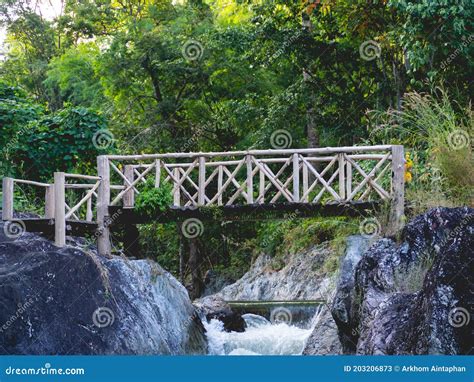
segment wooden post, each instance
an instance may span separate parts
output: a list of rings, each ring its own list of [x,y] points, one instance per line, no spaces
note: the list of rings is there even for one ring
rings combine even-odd
[[[123,199],[123,207],[126,208],[133,208],[134,206],[134,189],[132,188],[124,194]],[[124,175],[130,184],[132,184],[134,180],[134,170],[133,165],[125,165],[124,168]],[[126,187],[128,186],[127,182],[124,182],[124,186]]]
[[[109,161],[106,155],[97,156],[98,174],[101,179],[100,185],[98,189],[97,213],[98,236],[97,241],[99,254],[103,256],[110,257],[111,253],[110,233],[108,225],[108,207],[110,203],[110,172]]]
[[[86,221],[91,222],[93,218],[92,203],[93,194],[89,199],[87,199],[86,219]]]
[[[391,208],[388,234],[394,235],[403,227],[404,207],[404,149],[402,145],[394,145],[392,148],[392,193]]]
[[[351,201],[349,200],[351,193],[352,195],[352,164],[348,161],[346,161],[346,189],[345,189],[347,197],[347,201]]]
[[[161,162],[158,158],[155,162],[155,188],[159,188],[160,187],[161,173]]]
[[[204,156],[200,156],[199,159],[199,169],[198,190],[198,205],[201,206],[205,205],[205,187],[206,175],[205,162],[206,160]]]
[[[253,201],[253,185],[252,164],[252,156],[250,155],[246,155],[247,174],[246,178],[247,198],[247,203],[252,205]]]
[[[50,186],[46,187],[45,194],[45,218],[48,219],[54,219],[55,217],[55,197],[54,199],[55,190],[54,185],[48,185]]]
[[[223,167],[224,166],[220,165],[218,167],[218,183],[217,192],[219,193],[221,190],[223,186]],[[218,205],[221,206],[223,205],[223,197],[222,192],[218,197]]]
[[[346,196],[345,195],[345,157],[343,153],[338,154],[339,168],[339,192],[340,200],[344,200]]]
[[[263,171],[261,169],[259,172],[259,203],[262,204],[264,203],[265,197],[265,175]]]
[[[180,172],[178,167],[177,167],[173,169],[173,175],[175,179],[173,183],[173,205],[176,206],[180,206],[180,188],[178,184],[180,181]]]
[[[4,176],[2,184],[2,220],[13,220],[13,210],[14,188],[14,182],[13,178],[5,177]]]
[[[65,177],[63,172],[54,172],[54,198],[55,206],[54,211],[55,215],[55,245],[59,247],[64,247],[66,243],[66,234],[65,205]]]
[[[300,201],[299,188],[300,187],[299,182],[299,154],[295,153],[294,152],[292,160],[293,166],[293,176],[292,174],[293,182],[293,202],[296,202],[295,203]]]
[[[309,187],[309,174],[307,165],[303,162],[302,167],[302,172],[303,180],[302,178],[303,190],[303,195],[305,195]],[[304,197],[302,201],[306,203],[309,201],[309,197],[308,195]]]

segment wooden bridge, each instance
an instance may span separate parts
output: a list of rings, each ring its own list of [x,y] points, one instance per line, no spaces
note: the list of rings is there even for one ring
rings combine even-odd
[[[309,149],[262,150],[202,153],[176,153],[129,155],[104,155],[98,157],[97,175],[86,175],[55,172],[53,184],[9,178],[3,178],[3,200],[2,219],[7,221],[14,220],[14,184],[23,184],[45,189],[44,218],[21,219],[27,230],[54,233],[56,246],[66,246],[66,234],[78,236],[88,234],[96,236],[100,255],[111,254],[110,231],[114,226],[157,221],[165,222],[190,217],[204,216],[203,211],[215,206],[225,219],[259,218],[261,212],[281,211],[299,216],[310,216],[316,213],[339,215],[352,213],[358,209],[365,209],[383,201],[391,202],[391,226],[393,231],[401,227],[401,220],[404,210],[404,146],[394,145],[377,146],[333,147]],[[173,201],[168,211],[158,211],[152,216],[142,216],[134,209],[136,197],[149,185],[159,188],[169,183]]]

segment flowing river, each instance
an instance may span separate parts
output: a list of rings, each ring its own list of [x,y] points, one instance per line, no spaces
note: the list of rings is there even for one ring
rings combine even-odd
[[[209,354],[214,355],[296,355],[301,354],[310,335],[319,317],[319,304],[307,304],[301,305],[294,302],[280,302],[276,303],[272,302],[267,307],[249,303],[233,304],[233,307],[245,311],[257,311],[261,314],[247,313],[242,315],[247,325],[245,332],[226,332],[223,327],[223,323],[217,320],[212,320],[208,323],[204,321],[209,349]]]

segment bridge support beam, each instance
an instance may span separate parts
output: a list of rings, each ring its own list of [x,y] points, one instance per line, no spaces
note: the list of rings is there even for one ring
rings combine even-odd
[[[108,207],[110,203],[110,173],[109,160],[107,156],[102,155],[97,157],[98,174],[101,179],[101,182],[98,189],[97,208],[97,222],[98,226],[97,237],[97,241],[98,251],[101,256],[111,257],[110,231],[108,217],[109,219]]]
[[[392,152],[392,196],[388,232],[389,235],[395,235],[403,227],[404,221],[404,170],[405,161],[404,156],[404,147],[401,145],[394,145],[391,150]]]

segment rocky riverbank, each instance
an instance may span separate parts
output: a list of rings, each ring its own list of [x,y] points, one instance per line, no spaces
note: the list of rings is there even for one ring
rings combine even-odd
[[[343,353],[352,354],[472,354],[474,341],[472,316],[473,312],[474,266],[474,208],[437,208],[415,218],[404,228],[401,244],[386,238],[377,241],[356,261],[346,257],[332,307],[332,313],[338,327]]]
[[[92,248],[87,250],[77,247],[57,248],[49,241],[37,235],[26,233],[14,239],[5,236],[2,223],[0,227],[0,308],[0,354],[203,354],[207,352],[203,328],[185,289],[176,279],[154,262],[142,260],[128,260],[117,257],[106,259],[98,256]]]

